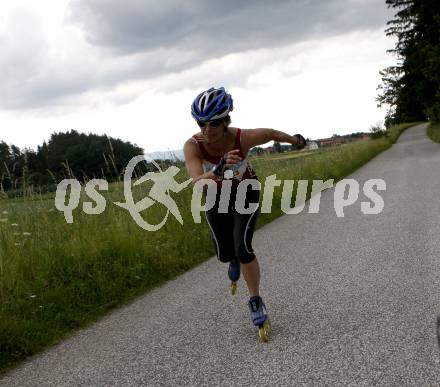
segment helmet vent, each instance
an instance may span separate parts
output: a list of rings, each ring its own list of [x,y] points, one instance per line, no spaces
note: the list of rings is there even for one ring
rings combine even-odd
[[[208,105],[213,99],[215,94],[214,93],[210,93],[212,94],[209,94],[207,102]]]

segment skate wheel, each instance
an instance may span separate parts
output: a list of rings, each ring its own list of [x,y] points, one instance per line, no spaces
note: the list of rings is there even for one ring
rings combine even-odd
[[[270,334],[272,330],[271,324],[269,320],[270,319],[267,319],[264,324],[265,329],[268,335],[269,334]]]
[[[237,282],[231,282],[231,294],[234,295],[236,294],[237,290]]]
[[[264,326],[259,328],[259,333],[260,341],[263,342],[267,342],[268,340],[268,334]]]
[[[263,342],[267,342],[271,331],[271,325],[269,320],[267,319],[266,319],[262,326],[259,327],[259,333],[260,341]]]

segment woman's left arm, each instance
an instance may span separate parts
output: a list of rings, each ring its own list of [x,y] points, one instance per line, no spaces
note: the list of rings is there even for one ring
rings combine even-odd
[[[273,129],[263,128],[259,128],[257,129],[248,129],[242,130],[241,139],[242,148],[247,151],[253,147],[264,144],[270,141],[285,142],[289,143],[293,145],[305,145],[305,141],[303,141],[303,137],[298,135],[292,136],[284,132]]]

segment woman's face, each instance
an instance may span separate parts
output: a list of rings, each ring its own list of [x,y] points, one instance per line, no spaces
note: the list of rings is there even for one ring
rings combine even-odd
[[[214,142],[219,140],[224,137],[225,124],[223,119],[219,119],[217,120],[211,121],[204,123],[199,123],[199,126],[203,135],[207,141],[208,142]]]

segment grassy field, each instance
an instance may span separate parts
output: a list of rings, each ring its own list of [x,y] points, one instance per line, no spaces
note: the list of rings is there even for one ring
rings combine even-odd
[[[125,303],[202,262],[215,253],[207,225],[193,222],[190,210],[192,189],[188,188],[173,196],[184,220],[183,227],[172,215],[160,231],[148,232],[138,227],[126,211],[111,202],[124,201],[122,184],[111,184],[106,195],[107,207],[101,215],[85,215],[80,206],[73,212],[74,224],[67,224],[62,213],[54,208],[54,195],[49,194],[18,199],[0,199],[0,371],[4,371],[26,357],[34,354],[66,337],[79,327],[85,326],[115,307]],[[267,176],[276,173],[278,179],[331,179],[340,180],[392,145],[408,124],[393,128],[389,137],[363,141],[320,151],[255,157],[251,161],[261,181]],[[257,227],[261,227],[282,214],[280,207],[281,189],[275,189],[273,213],[259,215]],[[142,214],[151,223],[158,223],[165,213],[164,208],[155,204]],[[147,185],[134,192],[137,198],[145,197],[150,190]],[[176,180],[183,181],[189,177],[183,169]],[[90,200],[83,195],[80,202]]]
[[[440,123],[436,123],[438,124],[432,124],[428,127],[427,132],[428,137],[429,137],[435,142],[440,143]]]

